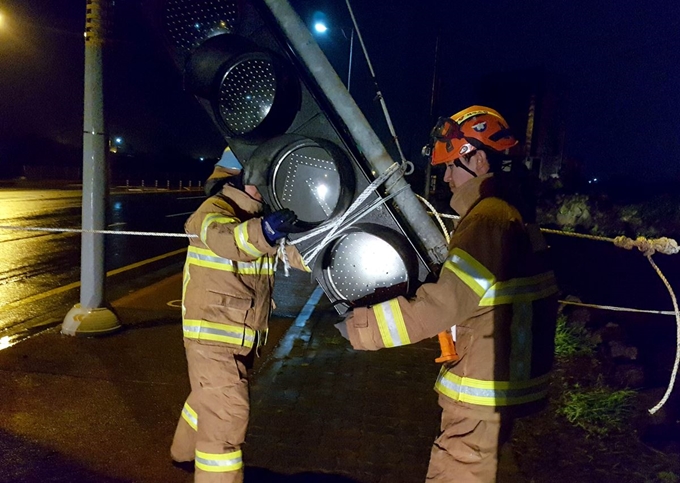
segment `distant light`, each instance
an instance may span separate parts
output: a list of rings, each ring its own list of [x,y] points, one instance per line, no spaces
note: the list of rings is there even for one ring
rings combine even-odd
[[[205,158],[203,157],[199,157],[199,161],[201,161],[201,162],[205,160]]]
[[[8,336],[3,336],[0,340],[0,350],[2,350],[8,348],[12,346],[12,339]]]
[[[314,28],[317,33],[323,33],[327,32],[328,28],[324,23],[320,22],[316,22],[314,25]]]
[[[596,182],[599,180],[596,178],[594,178],[593,181]]]
[[[116,144],[122,144],[123,140],[121,137],[116,137],[114,140]]]
[[[113,203],[113,209],[117,211],[118,210],[122,209],[122,203],[120,201]]]

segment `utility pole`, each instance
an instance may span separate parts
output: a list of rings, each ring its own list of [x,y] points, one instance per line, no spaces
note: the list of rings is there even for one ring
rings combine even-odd
[[[436,106],[438,105],[440,89],[439,68],[439,60],[440,34],[437,32],[435,47],[433,78],[431,95],[429,116],[430,126],[435,125],[436,117]],[[431,189],[431,163],[427,162],[425,170],[425,177],[424,198],[429,200]]]
[[[104,120],[102,55],[104,39],[104,24],[107,0],[87,0],[85,35],[84,129],[83,136],[83,164],[81,262],[81,278],[80,303],[75,305],[66,315],[60,333],[67,335],[82,335],[86,336],[107,334],[120,328],[120,324],[115,314],[105,306],[104,289],[105,281],[104,234],[92,232],[105,229],[105,212],[107,193],[107,174],[106,151],[108,147]]]

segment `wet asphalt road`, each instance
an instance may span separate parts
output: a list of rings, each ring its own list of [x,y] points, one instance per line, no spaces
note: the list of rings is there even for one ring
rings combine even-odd
[[[0,229],[0,339],[54,323],[55,312],[63,311],[78,301],[80,274],[80,234],[30,231],[22,230],[28,227],[67,228],[79,228],[81,223],[81,192],[77,190],[16,190],[0,190],[0,225],[17,229]],[[183,233],[183,223],[204,199],[202,191],[189,191],[160,192],[120,191],[111,193],[106,229],[115,230],[175,233]],[[106,235],[106,271],[123,269],[133,264],[176,251],[186,247],[186,238],[163,238],[143,236]],[[167,263],[183,259],[182,255],[165,258]],[[119,283],[125,283],[125,277],[119,277]],[[109,277],[106,285],[112,285]]]

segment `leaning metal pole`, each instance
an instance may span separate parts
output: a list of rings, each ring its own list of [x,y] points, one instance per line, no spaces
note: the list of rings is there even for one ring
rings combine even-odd
[[[105,276],[104,235],[92,231],[105,229],[105,214],[107,190],[107,171],[106,158],[107,140],[104,123],[102,50],[104,37],[103,32],[103,12],[106,0],[88,0],[86,9],[84,112],[82,212],[80,303],[75,305],[67,314],[62,325],[61,334],[72,335],[97,335],[109,333],[121,327],[114,313],[105,307],[104,292]]]
[[[312,75],[344,123],[378,176],[386,171],[394,162],[330,64],[307,28],[286,0],[264,0],[284,32],[289,42]],[[422,244],[426,250],[431,263],[442,264],[447,256],[447,246],[443,235],[430,218],[401,174],[397,173],[389,178],[386,184],[388,192],[394,192],[406,187],[394,200],[413,232],[419,236]]]

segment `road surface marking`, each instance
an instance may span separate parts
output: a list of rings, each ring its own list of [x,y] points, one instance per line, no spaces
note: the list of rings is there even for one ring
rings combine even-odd
[[[76,282],[60,287],[9,303],[8,304],[0,305],[0,309],[4,309],[11,308],[38,301],[48,297],[60,294],[76,288],[80,287],[81,282]],[[134,263],[130,265],[109,271],[105,276],[109,277],[161,260],[181,253],[186,251],[186,248],[182,248],[171,252]]]
[[[322,288],[318,285],[310,296],[292,325],[281,340],[273,355],[273,359],[281,359],[287,356],[291,350],[296,340],[306,338],[302,335],[305,328],[306,323],[310,317],[324,292]],[[310,334],[306,334],[307,341]]]

